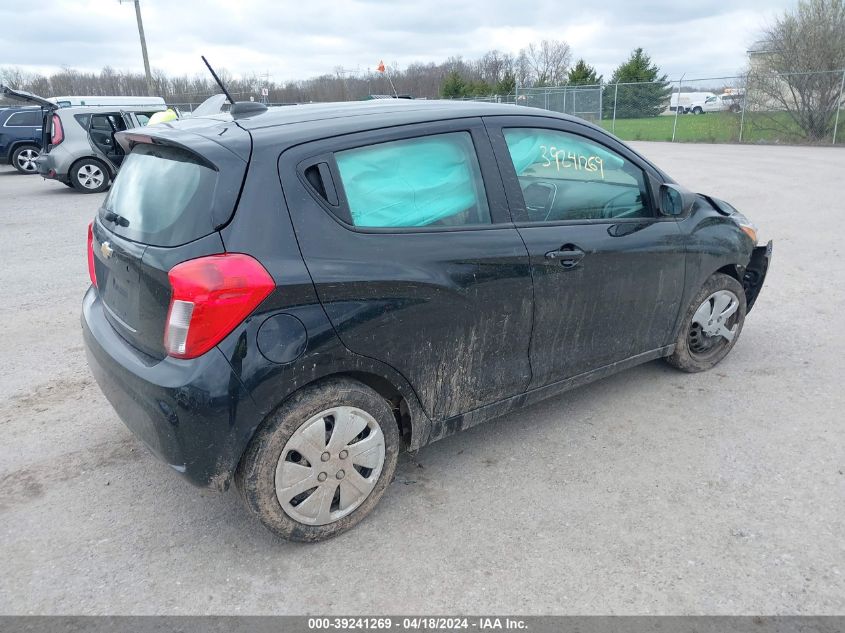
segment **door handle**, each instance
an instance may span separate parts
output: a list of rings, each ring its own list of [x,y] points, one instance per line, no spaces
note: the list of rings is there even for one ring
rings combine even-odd
[[[546,258],[560,261],[562,267],[567,268],[574,268],[586,254],[583,250],[571,244],[566,244],[557,250],[548,252],[545,255]]]

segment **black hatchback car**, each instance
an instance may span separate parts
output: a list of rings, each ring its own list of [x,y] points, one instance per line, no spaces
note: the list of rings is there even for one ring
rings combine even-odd
[[[353,526],[372,510],[392,479],[400,449],[414,450],[456,431],[618,371],[661,357],[684,371],[703,371],[717,364],[734,345],[765,278],[772,245],[757,246],[755,228],[728,203],[682,189],[662,171],[613,136],[582,120],[517,105],[396,101],[298,106],[266,111],[256,104],[233,107],[233,114],[186,120],[117,135],[129,155],[88,233],[91,286],[84,298],[82,322],[89,362],[96,379],[121,418],[157,456],[195,484],[224,490],[234,479],[249,509],[271,530],[286,538],[310,541],[332,536]]]

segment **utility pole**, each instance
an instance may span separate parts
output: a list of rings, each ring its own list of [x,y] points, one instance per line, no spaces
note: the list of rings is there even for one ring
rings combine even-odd
[[[150,68],[144,31],[140,7],[140,0],[118,0],[121,5],[125,2],[130,2],[134,3],[135,10],[140,40],[148,92],[148,96],[155,96],[154,86],[152,81]]]

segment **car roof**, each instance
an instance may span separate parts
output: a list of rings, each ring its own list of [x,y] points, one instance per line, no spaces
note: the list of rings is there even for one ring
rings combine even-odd
[[[330,125],[333,120],[342,120],[347,123],[352,119],[358,118],[362,129],[371,129],[374,123],[365,119],[378,116],[378,127],[385,127],[396,124],[492,115],[541,114],[545,116],[566,116],[544,110],[531,109],[511,104],[502,104],[471,101],[389,99],[375,99],[366,101],[318,103],[268,108],[266,112],[238,119],[238,124],[248,130],[256,130],[264,128],[310,122],[324,122]],[[565,117],[573,120],[582,121],[571,117]]]
[[[547,110],[516,105],[470,101],[385,99],[353,102],[333,102],[271,107],[263,111],[234,118],[237,125],[251,133],[256,144],[285,142],[290,144],[322,138],[395,126],[455,119],[488,116],[532,116],[563,119],[607,134],[604,130],[583,119]],[[228,112],[201,117],[190,117],[164,124],[174,129],[199,133],[199,129],[231,124],[233,118]]]

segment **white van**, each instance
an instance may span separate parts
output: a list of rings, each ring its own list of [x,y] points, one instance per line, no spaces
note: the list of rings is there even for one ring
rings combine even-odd
[[[160,97],[122,96],[58,96],[47,99],[61,107],[91,106],[132,107],[148,107],[165,109],[166,105],[164,99]]]

